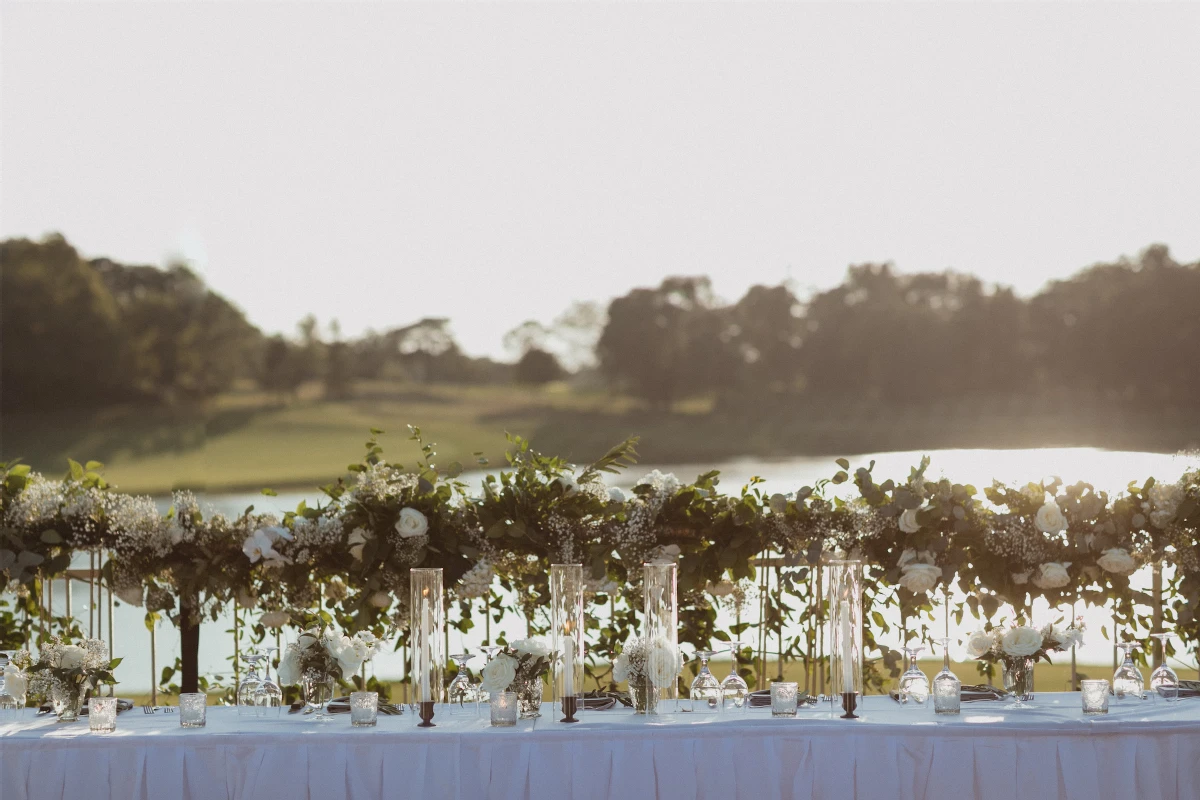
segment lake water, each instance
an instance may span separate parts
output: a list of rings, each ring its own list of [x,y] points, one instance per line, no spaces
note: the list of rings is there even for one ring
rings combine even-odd
[[[933,463],[926,475],[932,480],[944,475],[959,483],[971,483],[982,489],[994,478],[1013,483],[1059,475],[1067,484],[1084,480],[1113,495],[1123,490],[1131,479],[1140,482],[1151,476],[1159,480],[1175,481],[1197,458],[1142,452],[1110,451],[1087,448],[1052,448],[1015,450],[960,450],[928,451]],[[797,457],[777,460],[732,459],[720,464],[639,465],[619,476],[606,476],[612,485],[629,488],[651,468],[674,473],[685,482],[710,469],[720,469],[724,491],[734,492],[754,475],[765,479],[764,488],[771,492],[789,492],[831,476],[838,469],[832,457]],[[146,691],[150,685],[149,634],[143,623],[144,610],[120,606],[114,611],[115,654],[125,658],[117,674],[124,692]],[[255,493],[201,495],[201,505],[235,516],[252,504],[257,510],[281,512],[294,509],[301,499],[313,505],[323,500],[319,492],[284,492],[274,498]],[[201,626],[200,672],[228,674],[233,646],[230,615]],[[1111,616],[1103,609],[1091,609],[1084,613],[1088,627],[1087,643],[1079,650],[1080,663],[1111,664],[1113,650],[1099,629],[1111,629]],[[924,452],[909,451],[849,457],[852,469],[876,461],[874,473],[878,482],[888,477],[907,480],[909,468],[918,464]],[[173,663],[179,652],[178,632],[168,624],[159,624],[157,640],[158,667]],[[395,679],[405,673],[399,654],[387,653],[376,659],[374,670],[381,679]],[[452,653],[479,647],[483,628],[467,637],[452,633]],[[76,583],[73,590],[74,614],[86,622],[87,586]],[[524,621],[515,617],[496,628],[511,637],[525,635]],[[963,626],[951,625],[951,635],[958,637],[978,626],[976,621],[965,618]],[[1054,619],[1058,611],[1043,607],[1033,610],[1038,624]],[[64,587],[60,580],[55,587],[56,607],[61,614]],[[847,497],[855,492],[852,483],[834,488]],[[478,485],[483,472],[466,475],[467,484]],[[717,627],[726,627],[733,621],[720,619]],[[1149,575],[1138,577],[1147,588]],[[170,498],[158,498],[165,509]],[[899,636],[888,645],[899,646]],[[935,619],[944,619],[936,608]]]

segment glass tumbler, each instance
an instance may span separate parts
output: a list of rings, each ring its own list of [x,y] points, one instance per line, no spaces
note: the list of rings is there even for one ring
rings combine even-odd
[[[112,732],[116,729],[117,697],[94,697],[89,700],[88,709],[89,727],[90,731],[102,733]]]
[[[377,725],[378,705],[378,694],[374,692],[360,692],[350,693],[350,706],[351,726],[356,727],[373,727]]]
[[[772,682],[770,688],[772,717],[795,717],[797,713],[797,692],[798,684],[794,682]]]
[[[1107,714],[1109,707],[1109,682],[1103,678],[1096,680],[1081,680],[1082,710],[1085,715]]]
[[[516,725],[518,708],[518,701],[516,692],[492,692],[490,702],[490,711],[491,725],[495,727],[511,727]]]
[[[207,698],[204,693],[184,693],[179,696],[180,726],[188,728],[204,728],[206,723],[206,702]]]

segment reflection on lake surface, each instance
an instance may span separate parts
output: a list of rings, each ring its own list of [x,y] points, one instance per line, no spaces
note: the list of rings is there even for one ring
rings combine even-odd
[[[971,483],[981,490],[994,479],[1019,483],[1056,475],[1068,484],[1083,480],[1113,495],[1123,490],[1131,479],[1141,482],[1149,477],[1174,482],[1196,458],[1144,452],[1110,451],[1087,448],[1048,448],[1013,450],[948,450],[927,452],[933,461],[927,475],[931,480],[943,476],[960,483]],[[735,491],[753,476],[764,478],[767,492],[789,492],[831,476],[837,469],[833,456],[769,460],[746,458],[715,464],[638,465],[620,476],[605,476],[611,484],[627,488],[653,467],[677,475],[686,482],[711,469],[720,469],[724,491]],[[150,685],[149,635],[142,623],[143,610],[121,606],[116,612],[115,654],[126,657],[119,676],[124,692],[142,691]],[[282,512],[294,509],[302,499],[313,505],[323,501],[320,491],[282,492],[275,498],[256,493],[202,494],[201,504],[235,517],[252,504],[260,511]],[[200,668],[202,673],[227,673],[232,646],[230,617],[204,624],[201,637]],[[874,472],[877,482],[890,477],[907,480],[909,468],[916,465],[925,453],[915,451],[848,456],[853,469],[876,461]],[[1104,609],[1092,609],[1085,615],[1088,628],[1087,642],[1079,651],[1079,661],[1101,664],[1112,662],[1112,647],[1099,630],[1111,627],[1111,618]],[[172,664],[180,651],[176,632],[170,625],[159,625],[158,665]],[[381,679],[397,679],[404,671],[399,654],[387,653],[378,658],[374,669]],[[482,641],[482,627],[465,638],[452,631],[452,648],[476,648]],[[512,636],[525,634],[524,621],[514,618],[495,628]],[[1058,613],[1042,605],[1034,611],[1037,624],[1053,620]],[[85,609],[86,586],[75,587],[75,608]],[[951,636],[972,630],[978,623],[968,618],[962,626],[952,625]],[[482,472],[463,476],[469,486],[478,487]],[[833,488],[847,498],[855,492],[852,483]],[[945,612],[935,607],[934,618],[940,625]],[[718,628],[727,627],[733,620],[718,619]],[[899,646],[899,637],[894,635],[888,645]],[[164,510],[171,500],[158,498]],[[955,659],[966,660],[960,648]]]

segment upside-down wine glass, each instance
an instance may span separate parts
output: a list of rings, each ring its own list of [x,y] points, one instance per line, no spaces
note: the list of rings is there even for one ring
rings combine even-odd
[[[716,651],[708,650],[696,650],[695,655],[701,662],[699,671],[696,677],[692,682],[690,688],[690,695],[692,703],[692,710],[700,712],[715,712],[721,709],[723,692],[722,685],[709,670],[708,663]]]
[[[477,685],[471,681],[467,663],[475,657],[472,653],[461,653],[448,656],[455,664],[457,668],[457,674],[447,687],[447,693],[448,713],[452,716],[474,716],[478,714],[478,707],[479,693]]]
[[[953,640],[947,636],[934,640],[943,647],[944,657],[944,665],[942,670],[934,676],[933,683],[934,711],[938,714],[958,714],[961,707],[961,682],[950,668],[949,645]]]
[[[748,643],[738,640],[728,642],[731,655],[731,673],[721,682],[722,702],[722,710],[732,709],[741,710],[746,706],[746,699],[749,693],[748,684],[738,675],[738,656],[741,649]]]
[[[929,698],[930,686],[928,678],[919,668],[917,660],[919,656],[925,649],[923,645],[916,645],[911,647],[905,645],[904,650],[910,661],[910,666],[901,676],[898,687],[898,696],[901,704],[906,705],[910,703],[923,708]]]
[[[1150,677],[1150,687],[1153,699],[1160,697],[1168,701],[1178,700],[1179,696],[1179,676],[1167,664],[1167,641],[1172,634],[1165,632],[1161,633],[1151,634],[1152,638],[1158,639],[1162,656],[1162,662],[1152,673]]]
[[[1131,699],[1144,699],[1144,681],[1141,673],[1132,660],[1131,655],[1132,651],[1140,648],[1140,644],[1136,642],[1119,642],[1116,646],[1124,651],[1124,661],[1114,673],[1113,682],[1113,698],[1119,701]]]
[[[259,716],[262,712],[256,700],[256,694],[261,684],[261,679],[257,674],[257,666],[264,656],[256,653],[247,653],[242,656],[242,660],[248,665],[248,670],[237,688],[237,712],[239,716]]]
[[[278,652],[279,648],[273,647],[268,647],[263,650],[264,675],[255,693],[255,702],[260,708],[259,714],[263,716],[276,717],[281,715],[283,704],[283,692],[278,683],[271,678],[271,669],[272,653]]]

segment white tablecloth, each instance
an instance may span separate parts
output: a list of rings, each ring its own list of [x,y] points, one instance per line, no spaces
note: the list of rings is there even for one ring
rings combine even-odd
[[[935,717],[931,710],[902,709],[887,697],[867,697],[860,721],[840,721],[826,706],[791,719],[773,719],[766,708],[725,715],[672,714],[637,718],[627,709],[585,713],[580,724],[564,725],[548,703],[540,720],[519,722],[517,729],[490,729],[486,719],[457,719],[439,712],[435,729],[417,729],[414,716],[381,717],[375,729],[351,729],[347,715],[324,723],[293,715],[270,721],[247,721],[228,708],[209,708],[206,729],[180,729],[177,715],[123,713],[113,734],[90,735],[86,721],[62,725],[43,717],[0,725],[0,800],[333,800],[337,798],[505,799],[531,797],[570,800],[642,800],[650,797],[769,800],[787,798],[918,800],[925,798],[1007,800],[1193,800],[1200,797],[1200,699],[1115,706],[1107,717],[1084,718],[1078,694],[1040,694],[1032,708],[1011,712],[998,703],[967,704],[960,717]]]

